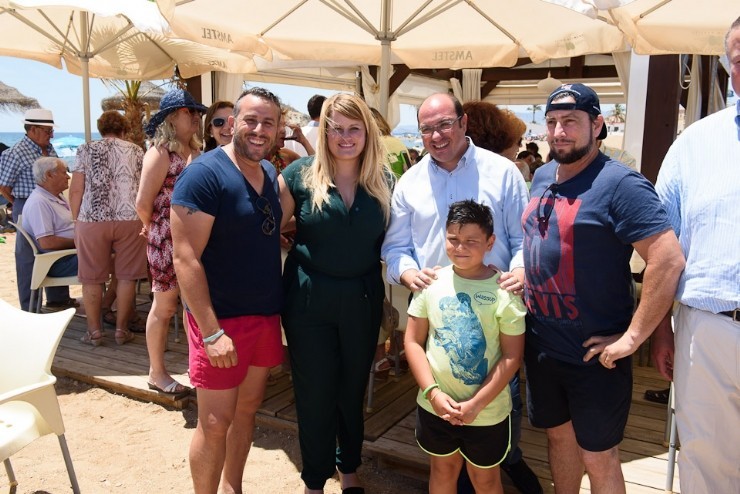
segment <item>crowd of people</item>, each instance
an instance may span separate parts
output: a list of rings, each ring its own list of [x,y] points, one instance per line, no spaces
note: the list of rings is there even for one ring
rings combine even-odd
[[[522,411],[519,376],[521,363],[526,373],[528,418],[533,426],[546,429],[549,463],[556,492],[578,492],[585,473],[594,492],[626,492],[619,455],[632,397],[632,354],[653,334],[652,352],[659,372],[675,382],[683,492],[740,492],[739,452],[716,447],[720,439],[739,439],[740,379],[737,372],[740,314],[738,209],[726,206],[740,197],[736,157],[740,155],[740,102],[691,126],[676,140],[666,156],[656,185],[602,149],[607,130],[596,93],[583,83],[561,85],[548,96],[545,110],[549,155],[544,163],[534,142],[521,151],[525,126],[514,114],[485,102],[462,103],[450,94],[432,94],[418,109],[418,124],[426,155],[395,142],[383,117],[356,95],[315,96],[308,105],[311,122],[303,127],[287,123],[279,97],[263,88],[247,88],[234,102],[218,101],[207,109],[182,88],[167,92],[147,126],[148,151],[124,140],[127,123],[117,111],[105,111],[97,123],[102,139],[81,146],[70,185],[67,170],[49,142],[55,125],[50,110],[29,110],[24,118],[26,136],[0,157],[0,192],[13,206],[13,216],[44,250],[78,249],[53,265],[54,276],[79,276],[88,325],[83,344],[103,345],[104,287],[111,282],[117,298],[114,340],[119,346],[131,342],[136,281],[149,277],[154,298],[146,323],[150,389],[178,397],[192,391],[168,374],[164,358],[167,330],[182,298],[188,338],[190,380],[198,397],[198,421],[188,454],[195,493],[240,492],[256,418],[272,367],[284,361],[285,343],[294,390],[305,493],[319,493],[336,472],[344,494],[364,493],[359,472],[364,432],[363,399],[379,339],[385,292],[381,260],[385,263],[387,281],[411,290],[404,343],[409,366],[418,385],[416,441],[430,457],[430,493],[502,493],[501,469],[522,493],[543,492],[519,447]],[[32,250],[16,242],[19,301],[29,311]],[[740,17],[725,37],[733,87],[740,94]],[[634,249],[646,263],[637,305],[629,262]],[[47,291],[47,307],[76,305],[65,288]],[[722,170],[706,174],[696,165],[706,159]]]

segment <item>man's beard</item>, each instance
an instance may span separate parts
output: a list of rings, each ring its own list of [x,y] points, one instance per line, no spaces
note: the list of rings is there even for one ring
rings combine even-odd
[[[561,164],[571,164],[576,162],[591,152],[595,144],[593,138],[593,131],[590,131],[588,142],[585,146],[579,148],[575,148],[567,152],[559,152],[553,148],[552,144],[550,142],[550,151],[551,157]]]
[[[251,146],[248,141],[250,135],[237,132],[235,132],[232,140],[235,153],[238,156],[254,162],[258,162],[267,157],[274,144],[274,139],[271,143],[268,139],[268,146],[266,146],[267,151],[263,153],[255,150]]]

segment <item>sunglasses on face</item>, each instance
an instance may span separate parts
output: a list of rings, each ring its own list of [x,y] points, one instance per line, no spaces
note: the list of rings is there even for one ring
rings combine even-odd
[[[218,117],[213,119],[212,118],[211,125],[214,127],[218,128],[222,127],[226,123],[226,119],[224,118]]]

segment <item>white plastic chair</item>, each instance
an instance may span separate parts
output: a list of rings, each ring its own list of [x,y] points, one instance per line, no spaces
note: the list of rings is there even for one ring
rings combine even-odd
[[[50,373],[54,355],[65,330],[75,313],[74,308],[48,314],[34,314],[17,309],[0,299],[0,388],[0,458],[4,463],[10,484],[12,494],[17,484],[10,460],[10,457],[38,438],[53,433],[57,435],[73,490],[76,494],[80,491],[64,434],[65,429],[54,385],[56,378]]]
[[[29,312],[40,312],[42,300],[39,290],[45,287],[60,286],[79,285],[80,283],[77,276],[59,277],[53,277],[48,275],[51,266],[58,260],[66,256],[78,253],[76,249],[67,249],[44,252],[40,252],[30,234],[21,227],[21,217],[19,216],[17,223],[9,222],[25,239],[31,247],[33,251],[35,259],[32,273],[31,286],[31,296],[29,306]]]

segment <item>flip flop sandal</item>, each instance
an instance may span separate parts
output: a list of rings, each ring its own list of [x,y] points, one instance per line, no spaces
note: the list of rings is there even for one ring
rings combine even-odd
[[[180,396],[187,395],[192,389],[174,380],[172,382],[163,388],[161,388],[154,383],[150,381],[147,382],[149,389],[156,391],[163,394],[168,394],[176,396]]]
[[[84,333],[80,340],[84,343],[90,344],[96,347],[101,345],[103,341],[103,335],[100,330],[96,330],[91,333],[89,331]]]

